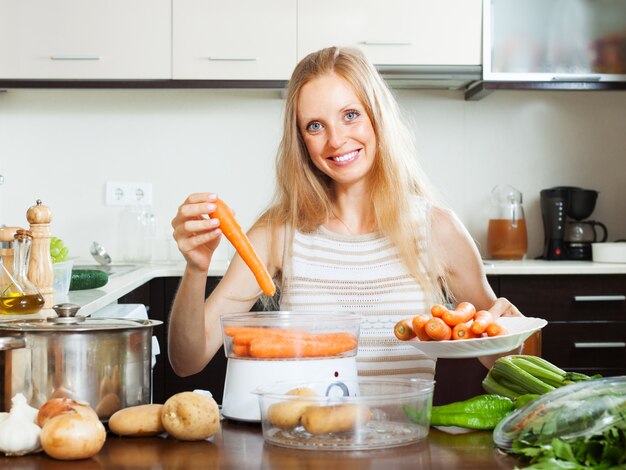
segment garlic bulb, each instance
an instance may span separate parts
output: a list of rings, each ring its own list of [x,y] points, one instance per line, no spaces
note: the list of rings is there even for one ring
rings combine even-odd
[[[17,394],[12,400],[12,407],[6,418],[0,420],[0,451],[10,456],[18,456],[39,450],[41,448],[40,441],[41,428],[34,423],[33,410],[38,411],[28,405],[23,395]]]
[[[26,419],[34,423],[38,422],[37,421],[38,409],[32,407],[28,404],[26,399],[23,394],[17,393],[12,399],[12,403],[11,412],[16,411],[14,412],[18,413]]]

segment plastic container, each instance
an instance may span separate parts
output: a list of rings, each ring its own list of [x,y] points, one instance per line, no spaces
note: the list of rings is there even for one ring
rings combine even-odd
[[[306,312],[272,311],[274,312],[251,312],[223,315],[221,319],[225,350],[227,358],[262,360],[285,360],[318,359],[322,357],[351,357],[356,355],[360,328],[361,315],[353,313],[329,312],[320,313]],[[274,354],[255,347],[253,340],[262,340],[269,337],[277,339],[273,343],[285,345],[285,349]],[[317,354],[308,346],[314,342],[328,342],[328,348],[320,348]],[[288,348],[292,344],[297,348]]]
[[[53,288],[56,296],[67,296],[69,292],[69,289],[71,281],[71,277],[74,261],[72,260],[66,260],[66,261],[55,263],[53,263],[53,271],[54,275]]]
[[[601,378],[579,382],[555,389],[532,401],[514,412],[498,424],[494,431],[494,443],[499,447],[508,451],[512,450],[516,441],[521,439],[531,445],[550,444],[555,437],[567,442],[600,434],[609,427],[619,424],[623,427],[626,420],[626,376]]]
[[[254,393],[258,394],[264,440],[269,443],[284,447],[312,450],[366,450],[396,447],[420,442],[428,436],[434,384],[433,380],[392,378],[362,378],[357,380],[338,381],[334,380],[287,382],[278,382],[258,388]]]

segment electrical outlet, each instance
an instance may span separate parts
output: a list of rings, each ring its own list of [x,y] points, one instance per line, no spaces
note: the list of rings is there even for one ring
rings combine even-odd
[[[134,205],[152,205],[152,183],[146,182],[107,182],[105,189],[105,205],[117,205],[121,206]]]

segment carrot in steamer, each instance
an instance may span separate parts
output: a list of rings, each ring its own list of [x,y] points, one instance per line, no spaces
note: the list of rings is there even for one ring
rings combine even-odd
[[[282,359],[306,357],[326,357],[335,356],[353,349],[357,346],[356,338],[353,335],[345,333],[332,333],[330,334],[323,334],[311,335],[305,338],[288,338],[265,337],[257,338],[251,341],[249,349],[250,357],[270,359]]]
[[[254,275],[259,285],[264,293],[269,296],[274,296],[276,289],[274,283],[267,269],[258,256],[247,236],[235,218],[233,212],[223,200],[219,199],[215,201],[216,209],[209,217],[216,218],[220,221],[220,229],[233,246]]]

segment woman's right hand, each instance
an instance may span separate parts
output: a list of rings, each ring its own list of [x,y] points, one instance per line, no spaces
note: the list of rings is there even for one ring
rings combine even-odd
[[[214,203],[217,199],[217,195],[213,193],[196,193],[190,195],[178,209],[176,216],[172,219],[173,235],[179,250],[183,254],[188,266],[204,272],[208,270],[212,256],[220,241],[222,232],[219,228],[219,220],[208,217],[216,208]]]

